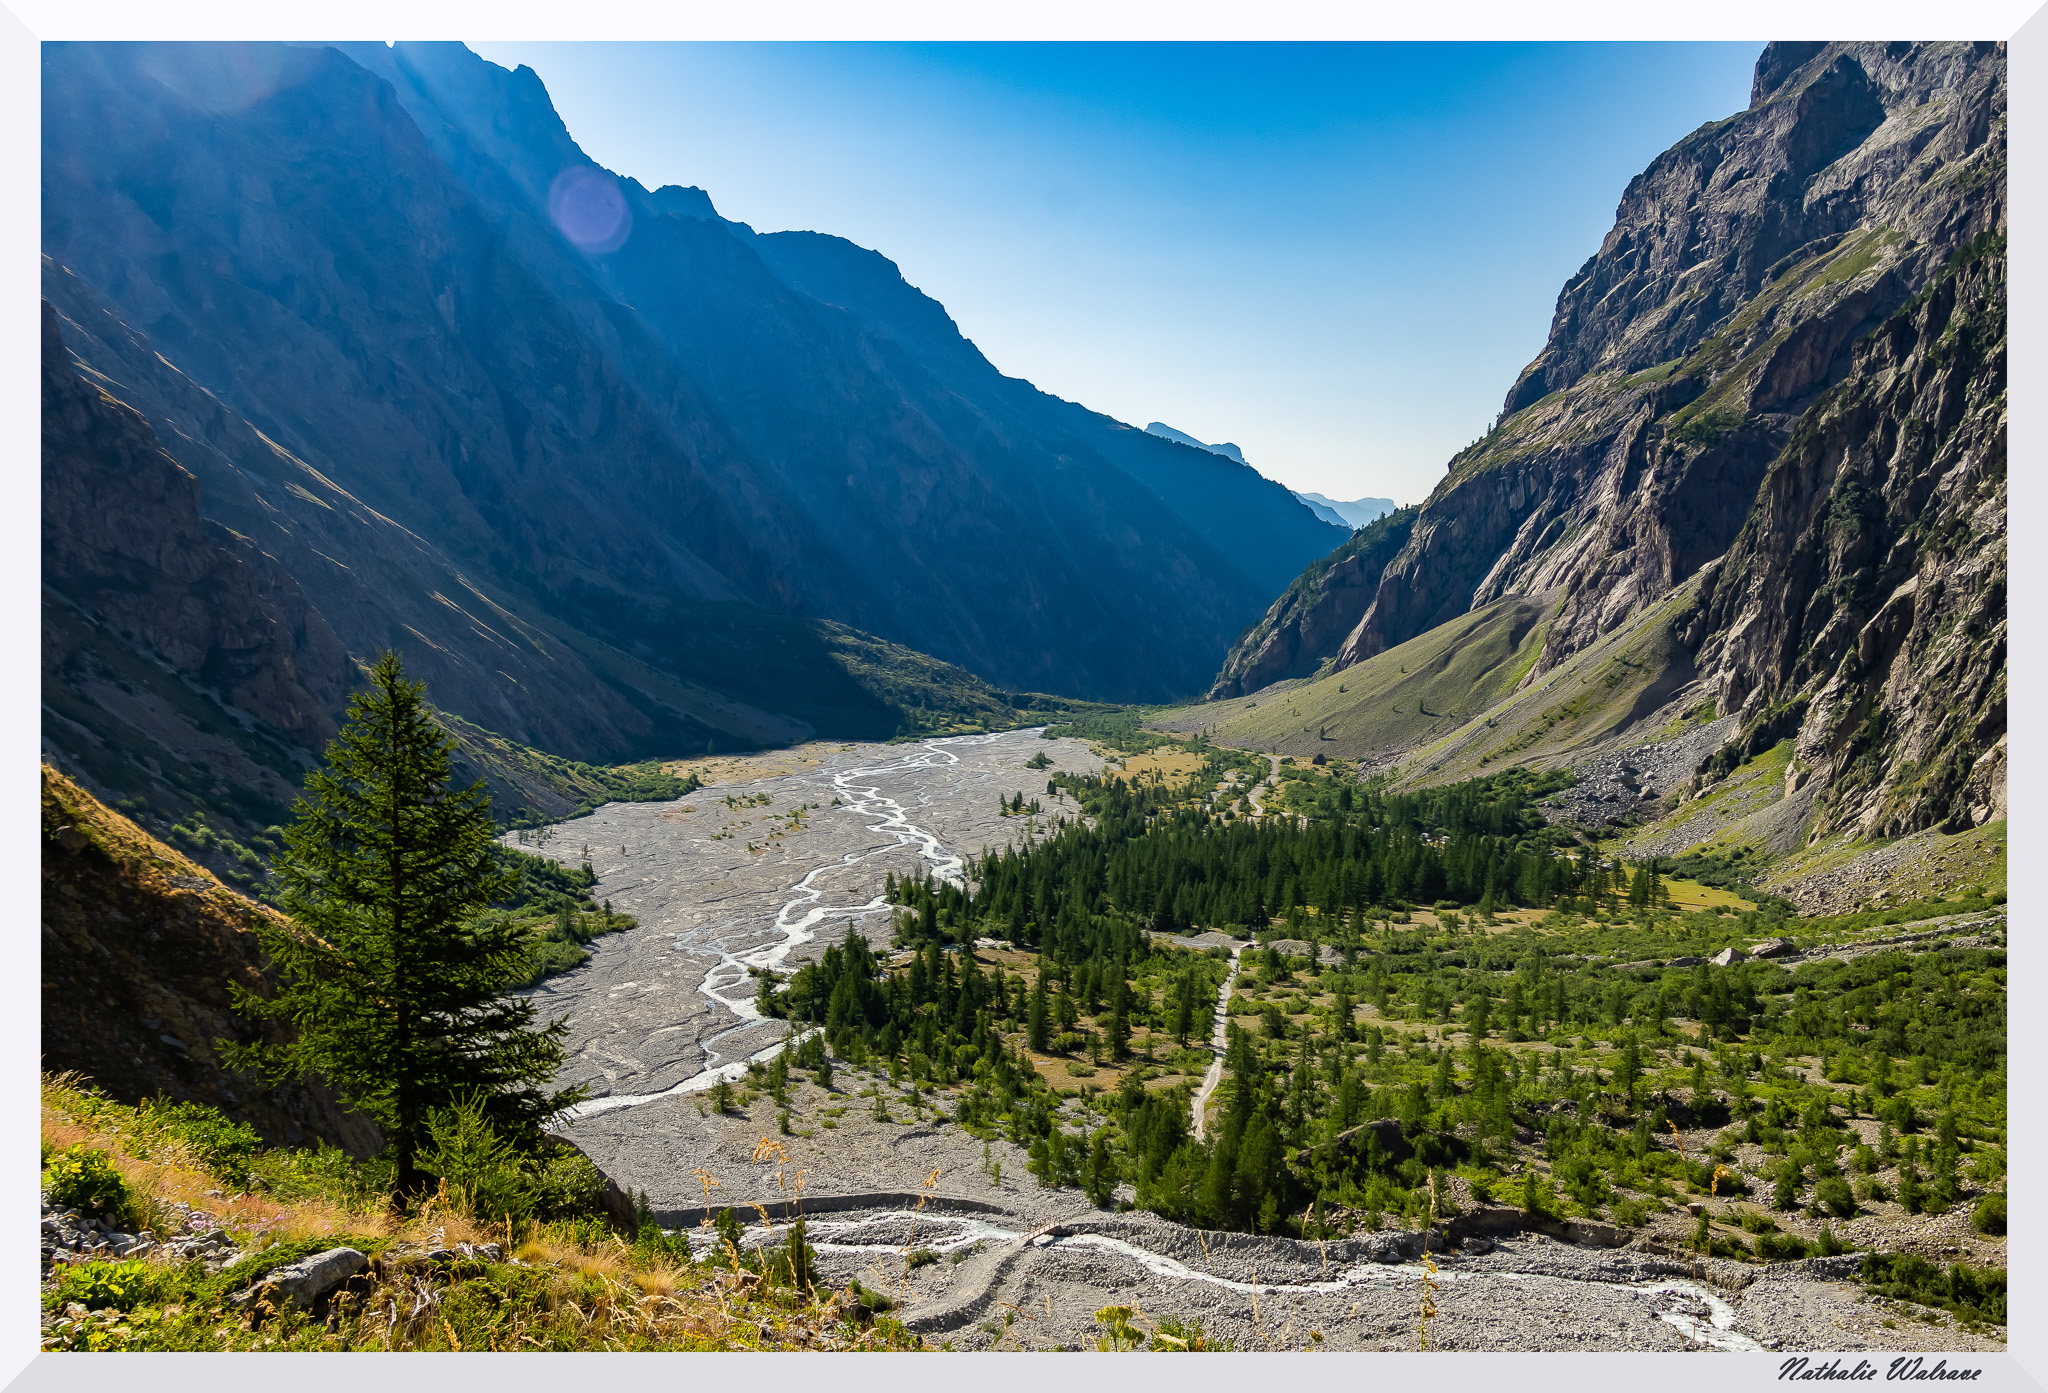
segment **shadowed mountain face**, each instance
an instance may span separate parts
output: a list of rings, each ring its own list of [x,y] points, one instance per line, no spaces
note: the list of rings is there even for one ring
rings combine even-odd
[[[44,51],[44,287],[79,370],[146,420],[171,458],[198,479],[205,512],[275,559],[353,657],[395,645],[447,709],[521,741],[584,759],[682,752],[721,731],[740,744],[890,724],[884,707],[854,690],[806,620],[833,620],[959,663],[999,685],[1122,699],[1165,697],[1199,687],[1230,640],[1302,566],[1342,536],[1248,467],[1158,440],[1000,375],[884,257],[815,233],[761,235],[719,219],[701,190],[644,188],[598,169],[574,146],[533,73],[498,70],[458,46],[48,45]]]
[[[1638,646],[1701,687],[1694,695],[1739,728],[1702,777],[1791,735],[1799,752],[1790,778],[1822,789],[1815,827],[1891,835],[1936,823],[1979,825],[2004,813],[2004,283],[2006,54],[2003,44],[1772,44],[1759,60],[1750,108],[1687,136],[1630,183],[1602,249],[1564,286],[1546,347],[1513,386],[1495,429],[1458,458],[1361,598],[1356,564],[1312,567],[1229,656],[1213,691],[1224,698],[1318,668],[1341,673],[1514,596],[1545,600],[1538,651],[1514,655],[1524,689],[1576,671],[1632,627],[1658,628]],[[1472,735],[1475,761],[1565,758],[1551,732]],[[1568,726],[1566,702],[1545,713],[1546,730]],[[1608,686],[1648,680],[1631,667]],[[1391,748],[1362,730],[1362,748]]]

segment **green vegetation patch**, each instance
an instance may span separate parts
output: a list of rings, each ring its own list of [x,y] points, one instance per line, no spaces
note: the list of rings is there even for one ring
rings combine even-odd
[[[1479,715],[1508,692],[1540,652],[1544,606],[1522,597],[1512,597],[1489,604],[1386,652],[1330,675],[1239,701],[1214,704],[1219,716],[1205,731],[1216,743],[1254,746],[1296,755],[1350,757],[1405,748],[1447,732]]]
[[[904,740],[1012,729],[1120,709],[1111,705],[1036,693],[999,690],[966,669],[831,621],[814,621],[831,659],[864,689],[896,711],[900,721],[892,739]]]
[[[1425,1221],[1453,1172],[1481,1193],[1537,1210],[1637,1225],[1694,1197],[1755,1196],[1740,1226],[1710,1220],[1699,1249],[1749,1262],[1845,1250],[1828,1225],[1891,1201],[1914,1213],[1981,1204],[1993,1227],[2006,1138],[2005,962],[2000,950],[1879,951],[1848,962],[1708,964],[1715,952],[1781,934],[1805,944],[1836,926],[1798,921],[1781,900],[1686,911],[1674,905],[1659,862],[1623,863],[1544,823],[1537,803],[1568,776],[1525,769],[1405,794],[1361,782],[1343,762],[1282,764],[1271,819],[1225,818],[1207,798],[1236,767],[1221,753],[1186,779],[1056,776],[1088,814],[1047,841],[990,856],[968,888],[923,879],[892,884],[899,940],[917,951],[908,965],[884,972],[852,938],[771,998],[777,1011],[819,1024],[831,1050],[954,1092],[963,1124],[1026,1145],[1041,1183],[1079,1186],[1105,1204],[1127,1182],[1141,1207],[1202,1226],[1315,1236]],[[1222,960],[1168,949],[1157,934],[1217,927],[1254,936],[1232,998],[1225,1078],[1205,1141],[1190,1134],[1187,1084],[1149,1088],[1150,1061],[1193,1071],[1170,1040],[1199,1041]],[[1042,1074],[1019,1068],[1018,1048],[1066,1059],[1062,1080],[1124,1072],[1105,1092],[1056,1109]],[[989,935],[1037,952],[1029,970],[986,972],[951,947]],[[1688,860],[1702,879],[1746,885],[1740,858]],[[1863,1148],[1851,1119],[1877,1121],[1880,1144]],[[1687,1150],[1672,1130],[1714,1134]]]

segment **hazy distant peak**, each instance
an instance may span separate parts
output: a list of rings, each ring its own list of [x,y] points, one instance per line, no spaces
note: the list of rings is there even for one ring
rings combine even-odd
[[[1226,442],[1213,444],[1203,442],[1156,420],[1146,426],[1146,432],[1150,434],[1228,458],[1240,464],[1249,465],[1240,448],[1233,443]]]
[[[1333,500],[1319,493],[1297,491],[1295,495],[1320,516],[1338,522],[1356,529],[1365,526],[1380,517],[1396,510],[1392,499],[1366,497],[1350,501]]]

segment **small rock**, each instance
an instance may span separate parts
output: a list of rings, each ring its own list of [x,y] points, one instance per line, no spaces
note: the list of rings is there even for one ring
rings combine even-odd
[[[369,1259],[360,1251],[347,1247],[337,1247],[276,1269],[262,1283],[230,1298],[234,1305],[247,1307],[267,1298],[272,1304],[289,1304],[308,1309],[367,1266]]]

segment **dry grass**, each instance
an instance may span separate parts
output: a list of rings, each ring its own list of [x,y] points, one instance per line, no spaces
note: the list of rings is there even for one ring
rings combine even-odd
[[[789,748],[747,755],[725,755],[703,756],[665,762],[662,766],[663,772],[676,777],[696,776],[705,787],[738,785],[788,775],[822,764],[826,755],[846,747],[837,742],[814,742]]]
[[[1208,763],[1208,755],[1178,749],[1162,747],[1145,753],[1120,756],[1107,752],[1111,758],[1121,759],[1121,774],[1130,782],[1157,777],[1169,783],[1180,781],[1201,772]]]
[[[147,1266],[177,1291],[159,1307],[74,1317],[51,1313],[44,1330],[45,1349],[591,1350],[596,1349],[915,1349],[922,1344],[889,1319],[853,1320],[833,1293],[790,1293],[735,1263],[691,1264],[671,1242],[632,1243],[592,1223],[534,1225],[521,1231],[472,1221],[440,1200],[406,1216],[382,1204],[356,1208],[323,1197],[282,1201],[259,1195],[227,1194],[186,1149],[158,1140],[143,1148],[132,1130],[134,1112],[90,1095],[82,1079],[44,1078],[42,1140],[54,1146],[89,1145],[102,1151],[153,1210],[180,1200],[215,1217],[244,1252],[335,1233],[382,1252],[363,1286],[338,1297],[323,1317],[229,1308],[219,1287],[193,1287],[189,1272],[152,1257]],[[423,1261],[422,1251],[464,1243],[499,1242],[512,1250],[513,1261],[436,1267]],[[766,1138],[756,1158],[776,1165],[784,1190],[799,1195],[804,1175],[785,1171],[787,1153]],[[699,1178],[707,1196],[719,1183],[707,1172]]]

